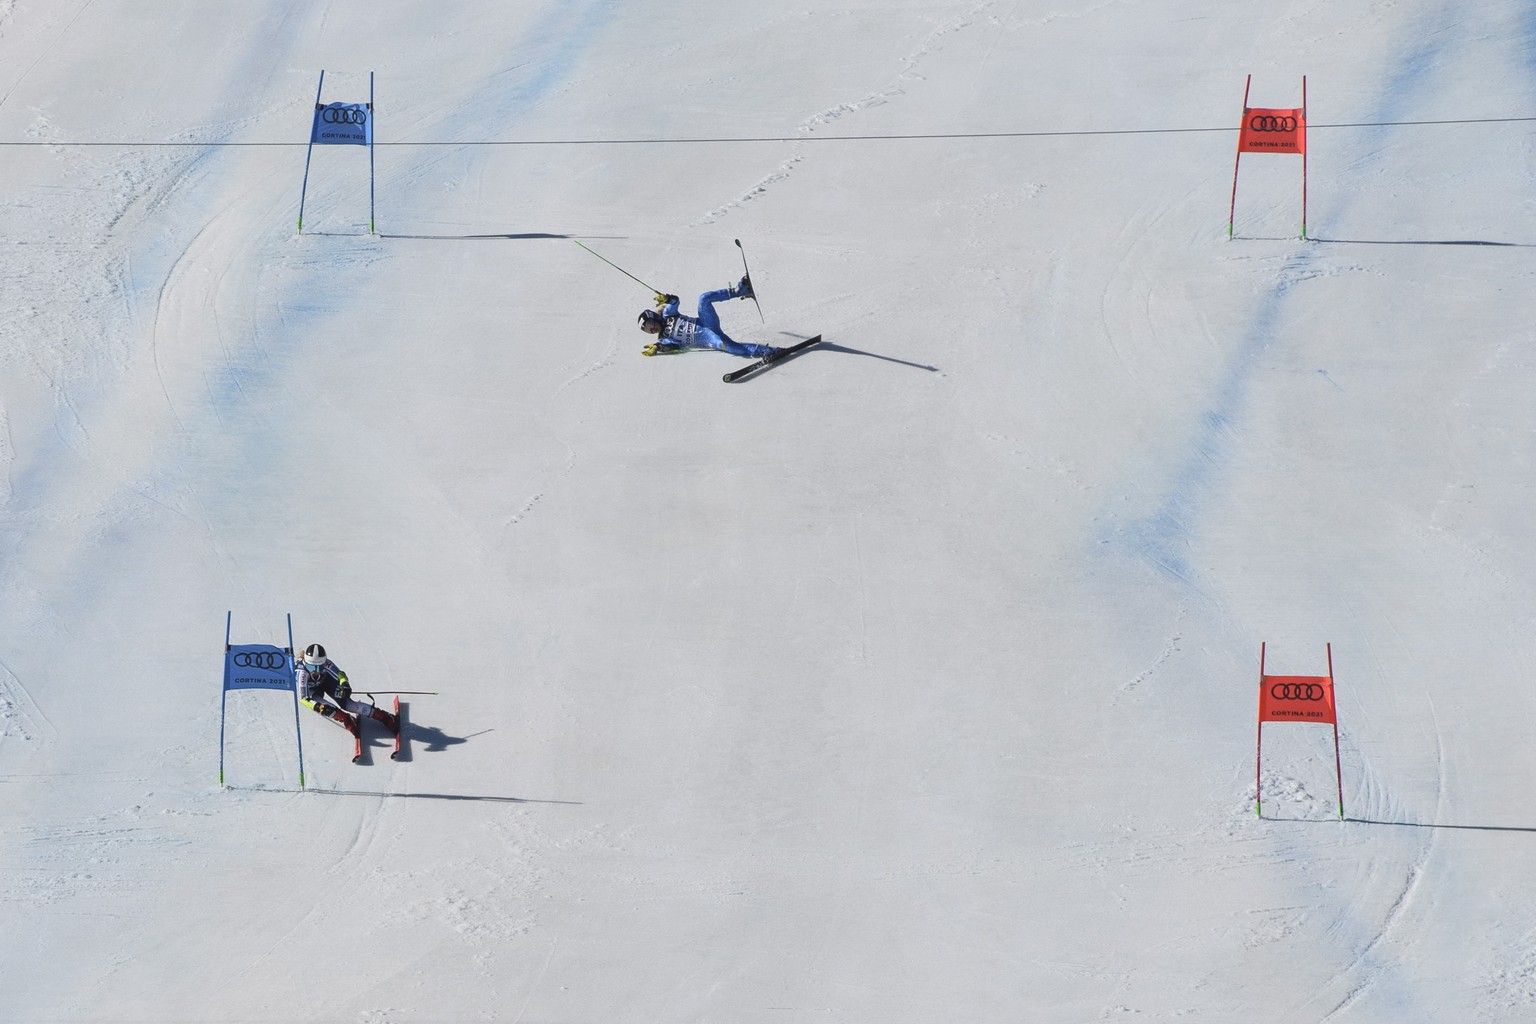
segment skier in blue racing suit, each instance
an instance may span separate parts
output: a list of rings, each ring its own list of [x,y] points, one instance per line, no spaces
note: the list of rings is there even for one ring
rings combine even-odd
[[[736,286],[705,292],[698,298],[698,313],[695,318],[679,313],[679,298],[675,295],[656,295],[656,303],[660,310],[643,310],[637,322],[642,331],[657,336],[658,340],[644,347],[641,354],[648,356],[677,353],[693,349],[713,349],[737,356],[756,359],[774,356],[782,350],[771,346],[740,343],[730,338],[721,327],[719,316],[714,307],[716,302],[736,298],[749,298],[753,296],[750,280],[744,276]]]

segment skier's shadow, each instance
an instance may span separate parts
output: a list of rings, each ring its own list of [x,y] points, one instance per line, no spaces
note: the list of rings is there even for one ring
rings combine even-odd
[[[811,352],[820,351],[830,351],[869,357],[931,372],[940,372],[940,367],[910,361],[861,350],[823,341],[818,345],[812,347]],[[797,354],[806,356],[809,352]]]
[[[401,701],[400,708],[402,723],[399,751],[393,760],[403,763],[411,762],[413,753],[418,746],[429,752],[441,752],[491,730],[485,730],[462,737],[453,736],[436,727],[418,725],[410,719],[410,704]],[[373,752],[378,747],[393,747],[392,738],[387,734],[376,734],[371,729],[364,734],[363,749],[363,764],[374,763]]]
[[[489,729],[462,737],[453,736],[436,727],[428,727],[415,724],[407,718],[402,728],[400,751],[396,761],[402,763],[409,763],[413,758],[413,754],[418,747],[427,752],[442,752],[453,746],[465,743],[470,739],[490,731]]]

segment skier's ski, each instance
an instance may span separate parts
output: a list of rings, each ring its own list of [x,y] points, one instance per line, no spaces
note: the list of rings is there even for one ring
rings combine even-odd
[[[403,720],[399,698],[395,696],[393,702],[393,707],[396,718],[396,725],[393,751],[391,755],[391,760],[398,760],[400,755],[401,737],[403,733]]]
[[[760,318],[764,323],[766,322],[759,303],[756,296],[755,286],[752,282],[749,270],[743,248],[739,239],[734,239],[735,244],[741,252],[743,261],[744,275],[747,279],[748,285],[752,290],[752,299],[759,310]]]
[[[735,382],[757,373],[804,350],[821,342],[822,336],[818,335],[812,338],[780,350],[774,355],[760,359],[723,376],[722,380],[727,383]]]

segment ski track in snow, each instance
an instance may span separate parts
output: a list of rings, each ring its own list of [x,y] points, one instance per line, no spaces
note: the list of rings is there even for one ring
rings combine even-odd
[[[1298,239],[1234,347],[1210,405],[1193,416],[1196,427],[1182,461],[1174,463],[1158,507],[1122,531],[1099,537],[1099,550],[1127,553],[1155,567],[1168,581],[1201,597],[1216,617],[1225,613],[1209,582],[1189,559],[1202,517],[1219,492],[1230,461],[1245,443],[1240,428],[1250,393],[1263,367],[1262,356],[1286,344],[1286,327],[1291,299],[1307,281],[1347,271],[1349,264]],[[1344,990],[1317,1019],[1336,1020],[1376,987],[1405,988],[1394,975],[1401,951],[1391,952],[1400,935],[1413,942],[1405,922],[1418,916],[1422,904],[1434,905],[1433,886],[1426,880],[1437,837],[1433,828],[1415,847],[1414,859],[1401,867],[1381,862],[1369,875],[1374,879],[1400,877],[1384,914],[1367,911],[1369,887],[1347,903],[1332,928],[1346,944],[1356,947],[1336,973],[1296,1010],[1305,1013],[1329,993]],[[1421,19],[1427,27],[1415,37],[1423,42],[1407,53],[1395,76],[1383,83],[1378,108],[1363,120],[1381,124],[1400,119],[1415,95],[1432,86],[1432,75],[1455,45],[1461,17],[1455,5],[1447,5]],[[1131,274],[1138,242],[1152,234],[1158,215],[1146,223],[1129,225],[1140,237],[1126,240],[1116,275]],[[1285,790],[1292,801],[1313,802],[1299,780],[1267,775],[1264,786]],[[1351,198],[1346,195],[1314,223],[1337,222]],[[1443,751],[1437,751],[1439,804],[1443,804],[1445,782]],[[1361,149],[1379,159],[1383,146],[1363,144]],[[1117,349],[1114,354],[1129,374],[1135,373]],[[1389,126],[1372,130],[1378,136],[1394,131]]]
[[[1197,518],[1219,484],[1221,475],[1238,442],[1235,426],[1241,422],[1249,391],[1260,369],[1259,356],[1285,341],[1280,332],[1285,322],[1290,298],[1298,286],[1310,279],[1342,272],[1332,258],[1299,240],[1236,345],[1215,392],[1216,401],[1195,417],[1199,425],[1186,460],[1174,469],[1160,506],[1126,531],[1134,552],[1173,578],[1199,592],[1203,586],[1185,558]],[[1395,77],[1384,83],[1378,108],[1363,120],[1388,126],[1412,106],[1410,98],[1429,85],[1429,76],[1453,42],[1449,32],[1460,20],[1454,8],[1442,8],[1433,19],[1437,24],[1416,36],[1424,41],[1418,50],[1409,52]],[[1316,224],[1339,221],[1351,198],[1336,199],[1335,210],[1313,219]],[[1379,161],[1383,146],[1366,143],[1359,147]],[[1394,130],[1390,126],[1371,130],[1378,137]],[[1130,257],[1132,246],[1126,245],[1122,267]]]
[[[852,101],[844,102],[818,112],[800,123],[795,130],[797,134],[808,136],[835,124],[845,118],[888,103],[904,95],[911,84],[923,81],[924,76],[919,69],[924,61],[936,48],[943,37],[970,28],[980,13],[998,5],[999,0],[988,0],[962,14],[949,19],[926,35],[913,51],[899,59],[902,69],[892,83]],[[697,227],[714,223],[771,191],[774,186],[788,179],[798,165],[806,159],[804,154],[796,153],[779,163],[777,168],[735,198],[708,212],[689,226]]]
[[[0,504],[8,503],[13,493],[14,487],[11,473],[16,454],[10,428],[9,418],[3,404],[0,402]]]
[[[1388,964],[1378,962],[1374,953],[1403,931],[1421,899],[1433,900],[1433,893],[1421,898],[1419,891],[1426,876],[1439,839],[1438,830],[1431,828],[1418,847],[1415,859],[1406,866],[1404,879],[1374,933],[1324,988],[1346,985],[1348,990],[1338,1003],[1319,1019],[1325,1022],[1348,1010],[1375,986],[1387,978]],[[1431,696],[1426,689],[1425,695],[1436,742],[1436,800],[1431,820],[1439,821],[1446,802],[1446,778],[1443,736]],[[1399,961],[1399,956],[1391,956],[1389,962]],[[1414,938],[1410,935],[1406,940],[1411,944]]]
[[[50,721],[37,706],[21,682],[7,666],[0,662],[0,743],[4,743],[8,738],[14,737],[24,742],[51,743],[58,735]]]
[[[84,0],[60,27],[47,44],[38,47],[36,51],[37,55],[4,93],[0,95],[0,109],[3,109],[13,93],[24,83],[35,68],[54,53],[58,44],[86,11],[96,0]],[[17,0],[5,0],[0,6],[0,28],[9,28],[13,22],[16,11]]]
[[[1167,640],[1166,645],[1151,665],[1121,687],[1123,692],[1134,691],[1150,680],[1156,677],[1168,663],[1180,653],[1182,637],[1181,633],[1176,633]],[[1175,621],[1175,625],[1184,618],[1188,608],[1180,610]]]
[[[118,916],[111,907],[92,908],[95,902],[114,902],[120,897],[160,888],[160,878],[144,870],[147,864],[176,864],[191,841],[174,821],[161,825],[144,823],[139,805],[121,811],[73,818],[65,816],[47,824],[34,826],[24,825],[17,828],[19,861],[0,889],[0,901],[49,906],[64,904],[77,913]]]

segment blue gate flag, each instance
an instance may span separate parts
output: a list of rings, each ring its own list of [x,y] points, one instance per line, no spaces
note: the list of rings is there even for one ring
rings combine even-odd
[[[296,686],[294,666],[291,655],[282,648],[262,644],[233,645],[226,650],[224,677],[224,690],[261,689],[283,691],[294,690]]]
[[[321,103],[325,73],[322,69],[317,86],[310,142],[307,146],[298,215],[298,232],[302,233],[304,210],[310,164],[315,145],[334,144],[362,145],[367,147],[369,156],[370,202],[369,233],[376,233],[373,113],[374,109],[374,74],[369,71],[369,99],[367,103]]]
[[[235,645],[230,643],[232,611],[226,615],[225,654],[222,684],[219,741],[219,783],[224,785],[225,733],[228,691],[251,689],[292,692],[298,766],[299,789],[304,789],[305,775],[298,712],[298,690],[294,663],[291,615],[288,616],[288,646],[284,648],[268,644],[251,644]]]
[[[345,144],[372,145],[372,120],[370,104],[336,102],[324,105],[317,104],[312,129],[311,144]]]

